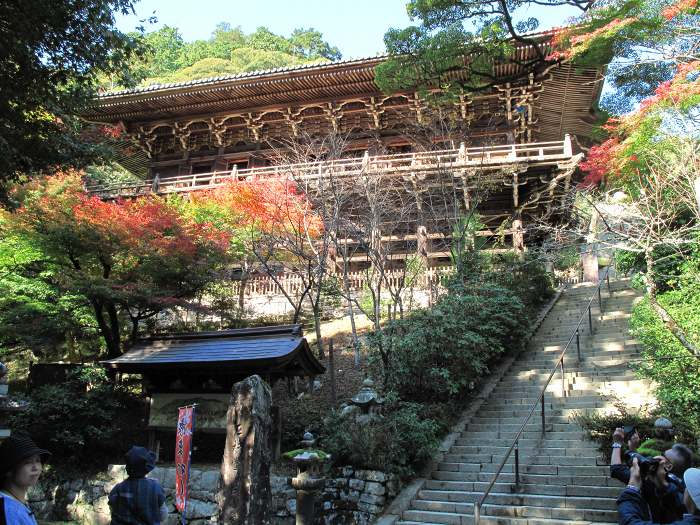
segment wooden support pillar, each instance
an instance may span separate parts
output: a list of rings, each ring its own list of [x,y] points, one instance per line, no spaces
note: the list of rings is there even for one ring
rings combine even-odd
[[[430,249],[429,243],[430,241],[427,230],[426,226],[420,224],[417,228],[417,254],[423,261],[425,267],[427,268],[428,256]]]
[[[525,249],[522,216],[522,211],[519,206],[519,186],[520,188],[518,173],[517,171],[513,173],[513,191],[514,217],[512,223],[512,241],[514,250],[521,258],[524,253]]]
[[[513,249],[521,256],[525,251],[524,234],[523,227],[522,218],[519,212],[517,212],[516,217],[513,221],[512,226],[513,233],[512,234]]]

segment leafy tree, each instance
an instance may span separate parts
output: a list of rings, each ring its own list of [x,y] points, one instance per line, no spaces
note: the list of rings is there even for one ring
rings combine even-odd
[[[229,23],[222,22],[217,25],[208,44],[211,51],[210,57],[225,59],[230,59],[231,54],[234,50],[247,45],[247,37],[240,27],[232,28]]]
[[[156,315],[164,309],[193,297],[209,282],[216,277],[216,270],[225,262],[230,236],[207,222],[200,222],[182,215],[176,207],[159,198],[140,199],[122,202],[107,202],[84,194],[79,173],[69,172],[26,185],[14,194],[20,207],[15,213],[4,212],[2,219],[3,235],[24,240],[38,254],[18,262],[12,273],[30,279],[39,271],[56,290],[91,310],[110,357],[120,355],[123,320],[131,321],[131,338],[137,337],[140,322]]]
[[[262,50],[249,47],[245,47],[234,50],[231,55],[231,59],[230,63],[232,67],[240,72],[244,72],[257,71],[300,64],[304,62],[292,54],[274,50]]]
[[[290,54],[291,50],[291,44],[286,38],[275,34],[265,27],[258,27],[255,31],[246,38],[247,44],[250,47],[258,50],[271,51],[275,51]]]
[[[54,452],[56,461],[68,467],[79,465],[84,476],[85,468],[104,468],[105,464],[119,456],[133,444],[143,440],[145,422],[137,415],[142,412],[142,402],[124,383],[116,384],[110,380],[102,367],[83,367],[70,373],[67,381],[39,387],[31,391],[28,408],[12,417],[11,424],[13,429],[31,432],[32,437],[42,446]]]
[[[313,60],[323,58],[330,60],[337,60],[341,58],[341,54],[338,48],[334,46],[332,47],[323,40],[323,35],[318,31],[311,28],[309,29],[295,29],[292,33],[289,39],[291,46],[291,54]]]
[[[566,5],[577,7],[583,12],[591,8],[592,0],[489,0],[485,1],[469,0],[410,0],[406,6],[410,18],[420,23],[404,29],[390,29],[385,36],[385,45],[392,58],[377,67],[377,82],[383,90],[394,92],[417,87],[474,90],[484,89],[504,81],[514,81],[545,70],[551,63],[550,58],[537,45],[539,39],[526,34],[537,29],[540,21],[533,17],[518,21],[517,11],[535,5],[552,7]],[[496,76],[493,67],[494,63],[516,63],[522,68],[510,78],[503,79]],[[534,59],[520,60],[512,55],[515,45],[529,44],[535,46],[536,54]],[[458,70],[466,72],[464,81],[458,81],[450,74]]]
[[[149,51],[141,58],[132,60],[130,74],[132,78],[149,83],[174,82],[296,65],[312,61],[337,59],[341,57],[339,50],[325,42],[321,33],[313,29],[295,29],[289,39],[274,33],[262,26],[248,36],[239,28],[223,22],[218,24],[208,40],[199,40],[188,43],[184,42],[177,29],[166,26],[157,31],[148,33],[141,37],[134,35]]]
[[[163,77],[159,77],[158,81],[177,82],[201,78],[205,78],[238,73],[243,70],[231,61],[219,58],[203,58],[189,66]]]
[[[117,75],[126,84],[125,69],[130,59],[140,49],[137,40],[118,31],[115,27],[115,13],[131,13],[133,1],[129,0],[93,0],[77,3],[66,0],[28,0],[20,2],[3,2],[0,11],[3,29],[0,33],[0,90],[2,94],[0,102],[0,195],[5,182],[19,179],[21,175],[51,169],[58,165],[81,165],[99,155],[101,150],[81,142],[79,134],[81,125],[76,115],[92,98],[101,75]]]

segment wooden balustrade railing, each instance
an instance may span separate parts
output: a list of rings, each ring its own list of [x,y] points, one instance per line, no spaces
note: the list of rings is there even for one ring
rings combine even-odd
[[[442,279],[455,271],[453,266],[443,266],[430,269],[417,275],[411,275],[401,270],[385,271],[382,277],[382,287],[386,290],[412,289],[423,290],[440,285]],[[282,289],[291,296],[299,296],[305,288],[304,280],[301,275],[290,273],[275,276],[275,279],[267,275],[256,275],[246,280],[244,294],[248,296],[283,295]],[[380,279],[379,271],[374,273],[361,271],[347,273],[350,289],[354,292],[361,291],[367,284],[369,279]],[[557,285],[579,283],[579,276],[555,271],[555,280]],[[233,285],[232,294],[237,296],[240,292],[241,282],[236,281]],[[336,277],[342,282],[343,276],[340,272]]]
[[[362,172],[369,172],[390,175],[397,174],[434,172],[440,170],[475,168],[480,166],[487,167],[513,163],[555,163],[573,157],[571,139],[567,134],[563,141],[544,142],[468,148],[463,144],[457,149],[371,156],[367,152],[360,158],[347,158],[324,161],[296,163],[241,169],[149,179],[138,183],[89,186],[85,191],[103,198],[130,197],[151,194],[162,194],[197,191],[216,188],[232,182],[244,182],[273,177],[288,177],[298,181],[318,179],[325,172],[332,171],[335,177],[353,177]]]
[[[289,273],[276,276],[273,278],[267,275],[255,276],[248,279],[245,285],[245,295],[249,296],[268,295],[282,295],[282,288],[288,295],[297,296],[304,291],[305,285],[301,275]],[[411,287],[417,289],[426,289],[439,284],[441,279],[453,271],[453,266],[444,266],[446,267],[433,268],[415,276],[408,275],[405,271],[397,270],[385,272],[382,277],[383,288],[396,290]],[[377,279],[381,278],[377,271],[373,276],[370,272],[348,272],[348,279],[351,291],[361,291],[371,278]],[[240,293],[241,282],[237,281],[233,286],[233,295]],[[338,273],[337,278],[342,281],[343,275]]]

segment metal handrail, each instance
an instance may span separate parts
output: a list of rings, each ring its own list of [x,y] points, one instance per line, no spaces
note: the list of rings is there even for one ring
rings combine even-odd
[[[611,293],[609,277],[610,265],[605,270],[604,278],[600,278],[595,290],[589,299],[586,309],[581,315],[571,335],[540,392],[538,399],[533,403],[527,416],[521,426],[494,475],[490,483],[479,500],[474,503],[474,525],[479,525],[481,508],[491,491],[502,471],[511,454],[515,450],[515,484],[517,488],[520,484],[519,473],[519,452],[518,443],[527,425],[537,408],[537,404],[541,405],[541,417],[542,435],[546,433],[545,406],[545,393],[558,369],[561,371],[563,397],[565,397],[565,381],[564,358],[571,343],[576,340],[578,362],[581,362],[580,339],[580,329],[584,318],[588,315],[589,333],[593,331],[591,308],[594,300],[597,296],[601,315],[603,312],[601,286],[606,280],[609,295]]]

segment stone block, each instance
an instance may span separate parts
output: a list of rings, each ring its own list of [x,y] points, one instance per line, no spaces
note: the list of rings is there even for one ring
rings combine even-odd
[[[382,496],[386,493],[386,489],[384,485],[380,483],[367,481],[365,484],[364,492],[373,495]]]
[[[358,509],[367,513],[374,514],[378,514],[382,512],[384,506],[364,502],[360,501],[358,504]]]
[[[220,478],[220,472],[217,470],[208,470],[206,471],[202,471],[201,475],[198,477],[197,484],[192,486],[198,490],[202,491],[215,492],[218,490]]]
[[[346,478],[338,478],[334,480],[331,480],[333,484],[336,488],[342,489],[347,487],[348,485],[348,479]]]
[[[162,487],[165,489],[169,489],[174,490],[175,486],[175,468],[164,468],[163,470]]]
[[[351,477],[355,471],[354,470],[351,466],[346,466],[342,468],[342,475],[347,478]]]
[[[187,504],[186,515],[186,519],[194,519],[209,518],[218,512],[218,506],[213,503],[194,499],[190,499]]]
[[[361,503],[372,504],[372,505],[383,506],[386,500],[384,496],[378,495],[368,494],[366,493],[361,495],[360,500]]]
[[[364,490],[365,483],[363,480],[359,479],[350,479],[348,483],[348,486],[352,489],[357,491],[361,491]]]
[[[388,479],[385,473],[381,471],[369,470],[358,470],[354,473],[356,477],[363,480],[383,483]]]

